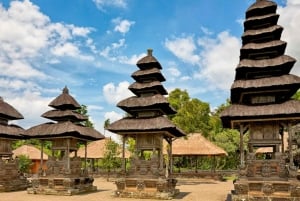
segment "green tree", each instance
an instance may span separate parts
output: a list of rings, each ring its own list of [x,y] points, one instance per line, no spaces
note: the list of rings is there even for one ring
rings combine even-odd
[[[104,134],[105,136],[105,132],[110,124],[110,119],[106,119],[104,122]]]
[[[105,151],[103,161],[103,166],[106,170],[107,169],[108,176],[107,179],[109,178],[110,173],[112,169],[119,168],[121,165],[121,161],[119,157],[118,157],[120,153],[119,150],[119,146],[117,143],[110,139],[111,140],[107,140],[105,146]]]
[[[29,157],[25,155],[19,155],[18,158],[18,168],[21,173],[29,173],[31,165],[32,165],[32,162],[30,158],[29,160]]]
[[[194,98],[186,102],[181,106],[172,120],[176,125],[187,133],[199,132],[203,134],[206,138],[208,136],[210,128],[209,119],[210,121],[210,108],[208,103],[206,103]]]
[[[176,89],[170,92],[168,98],[168,100],[171,106],[177,111],[182,107],[183,107],[183,105],[190,100],[190,98],[188,92],[186,90],[182,90],[178,88],[176,88]],[[169,118],[171,119],[175,116],[173,115],[169,115]]]
[[[82,104],[80,108],[76,110],[77,112],[87,117],[88,119],[85,121],[83,123],[84,126],[92,128],[94,127],[93,123],[90,121],[88,113],[88,109],[87,106]]]

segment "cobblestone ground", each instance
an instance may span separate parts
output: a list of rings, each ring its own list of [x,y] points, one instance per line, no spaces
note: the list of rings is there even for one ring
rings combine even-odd
[[[224,182],[212,180],[202,179],[178,179],[178,183],[177,187],[180,192],[173,200],[176,201],[230,201],[230,192],[233,188],[232,181],[228,181]],[[36,195],[29,194],[25,191],[12,192],[8,192],[0,193],[0,201],[120,201],[136,200],[138,199],[116,198],[111,196],[116,188],[116,187],[113,181],[107,181],[103,178],[96,178],[94,183],[97,187],[99,191],[92,193],[69,196]],[[153,199],[143,199],[143,201],[149,201]]]

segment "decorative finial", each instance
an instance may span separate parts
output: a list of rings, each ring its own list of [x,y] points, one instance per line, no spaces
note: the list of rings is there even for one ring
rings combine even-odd
[[[147,49],[147,54],[148,56],[152,56],[153,49]]]
[[[69,94],[69,91],[66,85],[63,90],[63,93]]]

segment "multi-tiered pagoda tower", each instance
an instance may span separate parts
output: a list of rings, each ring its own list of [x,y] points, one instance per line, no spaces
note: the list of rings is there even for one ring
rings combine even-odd
[[[280,40],[283,28],[277,24],[279,16],[276,12],[277,4],[268,0],[257,0],[254,4],[250,6],[246,12],[246,19],[244,23],[244,33],[242,37],[242,47],[240,51],[240,61],[236,69],[236,73],[234,82],[231,88],[231,106],[224,111],[221,116],[224,127],[240,129],[240,167],[239,178],[235,184],[235,190],[233,196],[233,201],[242,200],[300,200],[300,183],[296,179],[297,170],[293,162],[293,155],[292,148],[294,136],[292,126],[300,121],[300,101],[290,99],[300,87],[300,78],[289,73],[296,61],[292,57],[285,55],[286,42]],[[255,155],[255,150],[260,147],[271,147],[273,152],[264,158],[260,158]],[[243,138],[246,133],[249,134],[248,148],[248,152],[246,156],[245,155]],[[285,130],[288,134],[288,153],[284,153],[285,148],[283,141]]]
[[[12,142],[16,140],[24,138],[24,129],[20,127],[13,124],[7,123],[12,120],[16,120],[23,119],[23,117],[16,109],[6,102],[0,96],[0,192],[7,191],[11,191],[22,190],[26,189],[28,184],[27,179],[20,174],[18,160],[16,159],[14,160],[12,156],[13,155],[12,148]]]
[[[27,193],[40,194],[70,195],[87,192],[96,191],[97,187],[93,185],[94,178],[88,174],[86,167],[86,157],[84,158],[85,164],[82,169],[82,160],[78,157],[77,157],[78,143],[81,143],[85,145],[85,157],[87,154],[87,142],[97,140],[104,139],[103,135],[94,129],[84,126],[82,122],[88,119],[87,117],[75,111],[81,107],[75,99],[69,94],[69,90],[65,87],[62,94],[61,94],[48,105],[54,109],[44,113],[42,116],[49,119],[58,122],[56,123],[52,122],[44,123],[30,128],[25,132],[31,138],[40,139],[42,142],[42,149],[41,156],[43,156],[43,146],[45,141],[51,141],[52,157],[49,156],[46,165],[48,169],[41,169],[38,177],[32,179],[32,187],[27,189]],[[75,152],[73,157],[69,156],[71,152]],[[44,167],[42,163],[40,168]],[[41,157],[41,164],[43,159]]]
[[[180,137],[185,135],[182,131],[175,126],[165,115],[177,113],[170,106],[165,96],[167,92],[160,82],[166,81],[161,72],[162,68],[160,64],[152,54],[152,50],[148,50],[148,55],[137,62],[139,70],[133,73],[132,78],[136,81],[128,87],[135,95],[119,102],[117,106],[128,113],[126,117],[111,124],[107,129],[122,136],[123,138],[123,159],[124,157],[124,148],[126,139],[133,138],[136,144],[135,149],[135,155],[131,161],[130,168],[127,172],[124,161],[123,168],[124,173],[123,177],[116,181],[117,189],[116,196],[123,197],[148,198],[170,199],[179,191],[175,189],[177,180],[172,177],[171,167],[172,163],[171,153],[169,152],[169,161],[165,161],[163,155],[163,139],[169,143],[169,150],[172,150],[172,139],[176,137]],[[152,157],[147,159],[147,155]]]

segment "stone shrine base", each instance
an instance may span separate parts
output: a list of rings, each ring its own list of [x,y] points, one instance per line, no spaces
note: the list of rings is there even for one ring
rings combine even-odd
[[[58,178],[60,177],[39,177],[41,178],[36,178],[32,179],[32,187],[28,188],[27,191],[28,194],[35,194],[56,195],[64,195],[69,196],[82,193],[93,192],[97,191],[97,187],[93,185],[94,179],[91,177],[76,177],[72,178],[64,177]]]
[[[179,192],[179,190],[175,188],[177,181],[177,180],[172,178],[166,179],[158,178],[160,179],[138,178],[122,178],[117,180],[116,180],[115,184],[117,185],[117,189],[114,193],[115,198],[116,197],[135,198],[142,199],[146,198],[151,199],[160,199],[162,200],[171,199],[176,196]]]
[[[234,185],[235,190],[232,193],[232,201],[300,201],[300,182],[296,180],[292,180],[290,181],[237,181]]]
[[[11,179],[0,182],[0,192],[18,191],[22,190],[26,190],[27,186],[28,188],[28,183],[26,178],[25,177],[21,177],[19,178]]]

